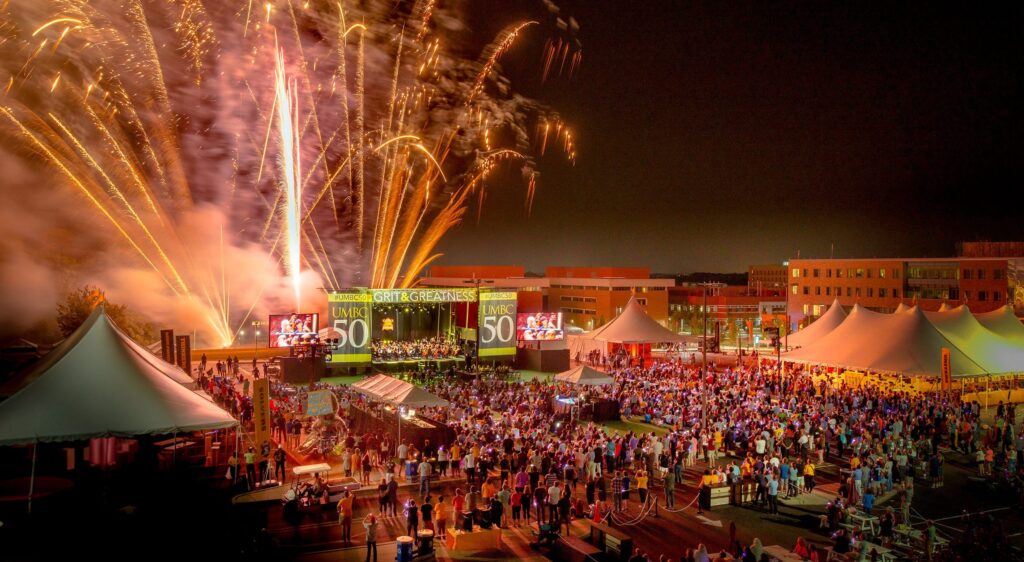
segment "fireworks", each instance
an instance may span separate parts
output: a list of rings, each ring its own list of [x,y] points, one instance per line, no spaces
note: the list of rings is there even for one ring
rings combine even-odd
[[[252,295],[229,257],[244,248],[257,246],[285,276],[293,301],[276,302],[278,307],[301,308],[303,274],[319,277],[305,286],[409,286],[437,256],[435,245],[464,215],[470,201],[483,202],[485,178],[504,160],[522,163],[528,212],[537,188],[528,126],[539,128],[535,136],[541,155],[554,138],[572,160],[576,150],[567,126],[539,105],[512,95],[487,95],[496,64],[532,21],[512,25],[484,51],[480,63],[442,50],[443,29],[434,29],[432,18],[446,8],[428,0],[404,17],[381,5],[245,1],[233,6],[196,0],[101,2],[23,0],[0,5],[0,67],[6,74],[0,108],[0,129],[6,154],[42,162],[61,179],[53,189],[70,189],[84,198],[125,247],[161,281],[170,295],[200,310],[217,343],[228,346],[280,277],[259,270]],[[218,209],[217,252],[197,245],[190,231],[205,209]],[[544,77],[557,58],[567,58],[571,75],[580,52],[545,54]]]

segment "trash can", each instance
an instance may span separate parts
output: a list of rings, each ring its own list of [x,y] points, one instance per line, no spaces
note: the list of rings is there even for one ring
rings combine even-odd
[[[462,530],[468,532],[473,532],[473,523],[474,515],[472,511],[463,511],[462,514]]]
[[[434,531],[427,529],[417,531],[417,549],[419,555],[425,555],[433,552],[433,547]]]
[[[396,558],[396,562],[411,562],[413,555],[414,538],[408,536],[399,536],[396,540],[397,551]]]

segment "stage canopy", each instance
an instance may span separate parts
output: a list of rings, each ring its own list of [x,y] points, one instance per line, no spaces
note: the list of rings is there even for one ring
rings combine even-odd
[[[81,327],[52,351],[20,376],[23,387],[0,404],[0,444],[71,441],[110,436],[127,437],[150,434],[163,434],[232,427],[237,423],[231,416],[211,402],[185,388],[170,376],[172,367],[133,342],[113,325],[101,307],[97,307]]]
[[[848,317],[836,298],[822,316],[803,329],[795,333],[789,335],[787,339],[787,345],[791,348],[802,347],[811,344],[829,333],[840,325]]]
[[[610,385],[614,383],[613,378],[605,373],[584,365],[583,365],[555,375],[554,380],[558,382],[563,382],[571,384],[598,386]]]
[[[442,406],[450,406],[448,401],[434,395],[419,387],[407,382],[382,374],[378,374],[351,385],[352,388],[374,399],[396,405],[414,408]]]
[[[694,339],[675,333],[649,317],[637,301],[635,297],[631,297],[622,313],[603,326],[579,337],[603,342],[627,344],[672,342],[678,343]]]
[[[950,349],[952,376],[960,376],[995,374],[1024,371],[1024,344],[1015,341],[1001,332],[995,332],[988,328],[965,307],[934,313],[924,313],[916,306],[899,313],[888,314],[876,313],[856,304],[845,321],[826,335],[803,347],[783,354],[783,360],[835,366],[846,368],[893,372],[903,374],[937,376],[941,374],[941,349]],[[1015,326],[993,314],[992,325],[1003,324],[1003,332],[1015,332],[1019,323]]]

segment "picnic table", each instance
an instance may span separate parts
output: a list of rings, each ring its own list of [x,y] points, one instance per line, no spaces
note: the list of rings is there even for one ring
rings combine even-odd
[[[871,536],[877,535],[878,529],[879,518],[859,511],[848,515],[851,521],[858,525],[862,530],[869,531]]]

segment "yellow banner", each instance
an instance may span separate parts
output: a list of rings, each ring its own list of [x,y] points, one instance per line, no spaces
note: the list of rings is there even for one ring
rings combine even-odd
[[[943,390],[947,391],[952,390],[951,369],[951,354],[949,349],[943,347],[941,350],[941,373]]]
[[[262,459],[262,445],[265,440],[269,443],[271,436],[271,423],[269,381],[266,377],[254,380],[253,391],[253,416],[255,427],[255,432],[254,439],[257,456]]]

